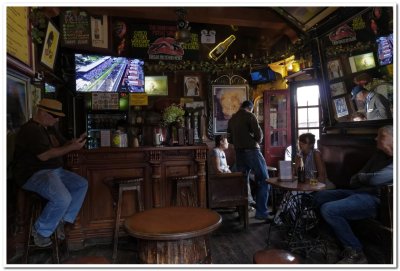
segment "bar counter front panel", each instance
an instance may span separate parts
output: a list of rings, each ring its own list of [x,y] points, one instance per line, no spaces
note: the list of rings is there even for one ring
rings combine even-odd
[[[90,239],[110,242],[112,237],[115,213],[112,195],[110,189],[103,181],[108,178],[133,177],[143,177],[142,191],[142,198],[145,209],[171,206],[171,200],[173,185],[168,179],[175,176],[198,175],[199,177],[197,185],[199,206],[206,208],[206,166],[207,145],[173,147],[155,147],[121,148],[104,147],[90,150],[84,149],[67,154],[67,168],[87,179],[89,186],[84,203],[75,223],[70,229],[68,236],[68,245],[70,249],[82,249],[85,245],[85,241]],[[132,191],[126,191],[123,195],[122,210],[121,217],[124,218],[135,213],[136,209],[136,194]],[[123,230],[121,225],[121,234]]]

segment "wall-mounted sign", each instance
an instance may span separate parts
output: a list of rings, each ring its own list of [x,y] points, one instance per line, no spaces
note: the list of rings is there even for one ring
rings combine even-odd
[[[143,106],[148,105],[148,95],[146,94],[129,94],[129,98],[130,98],[129,104],[132,106]]]
[[[90,23],[90,17],[87,12],[80,9],[70,9],[72,10],[67,10],[61,14],[61,23],[62,45],[65,46],[86,46],[90,45],[90,36],[91,32]]]
[[[175,40],[175,33],[177,29],[176,24],[160,24],[138,25],[124,18],[114,18],[112,22],[113,40],[113,49],[117,55],[133,55],[147,58],[151,60],[184,60],[186,59],[195,60],[199,59],[199,34],[195,31],[191,31],[191,37],[190,41],[182,44]]]

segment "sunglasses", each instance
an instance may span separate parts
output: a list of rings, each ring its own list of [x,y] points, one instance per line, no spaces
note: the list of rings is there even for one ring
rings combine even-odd
[[[49,112],[46,113],[52,116],[52,117],[57,119],[61,117],[59,116]]]

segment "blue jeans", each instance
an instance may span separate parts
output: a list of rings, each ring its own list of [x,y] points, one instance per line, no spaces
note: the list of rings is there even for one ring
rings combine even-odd
[[[337,237],[345,247],[350,247],[356,250],[362,250],[362,245],[358,239],[354,234],[350,226],[348,221],[376,217],[378,208],[380,201],[376,196],[366,193],[354,190],[340,189],[334,190],[325,190],[314,193],[315,204],[320,208],[321,214],[327,223],[330,225]]]
[[[37,232],[44,237],[49,237],[54,231],[61,220],[71,223],[73,223],[83,203],[88,187],[88,183],[86,179],[70,171],[64,169],[60,167],[61,168],[41,170],[32,175],[23,186],[23,189],[35,192],[44,198],[49,200],[34,225]]]
[[[262,217],[266,217],[268,214],[267,204],[270,186],[265,180],[269,178],[268,174],[267,167],[264,157],[259,149],[236,149],[236,161],[238,170],[242,172],[248,176],[251,169],[255,176],[255,181],[257,185],[256,202],[256,216]]]

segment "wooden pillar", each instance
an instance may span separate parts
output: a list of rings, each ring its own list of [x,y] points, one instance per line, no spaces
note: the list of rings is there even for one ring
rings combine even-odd
[[[198,196],[199,206],[203,208],[206,208],[206,167],[205,169],[207,150],[205,149],[197,149],[195,155],[195,160],[197,163],[197,171],[198,169],[197,175],[199,176],[198,181]]]
[[[161,164],[160,166],[161,160],[161,151],[157,150],[152,150],[154,151],[150,151],[150,157],[149,161],[152,167],[152,189],[153,207],[157,208],[162,206],[161,205],[161,197],[160,199],[161,193],[160,181],[161,177]]]

